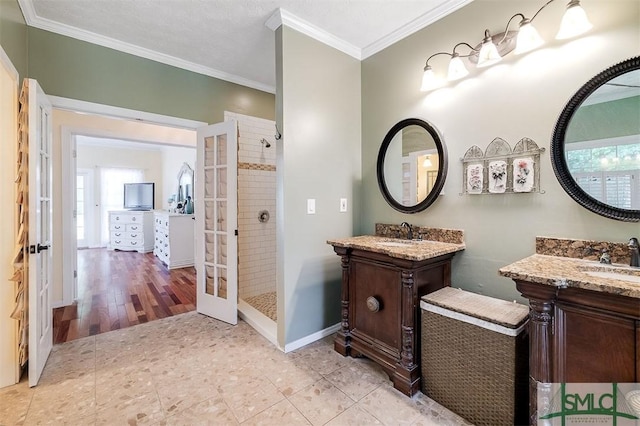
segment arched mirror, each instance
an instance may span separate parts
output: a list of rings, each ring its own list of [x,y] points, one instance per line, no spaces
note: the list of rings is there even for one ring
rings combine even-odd
[[[176,200],[177,203],[182,203],[187,200],[187,197],[191,197],[192,201],[194,198],[194,172],[192,168],[185,162],[182,166],[177,176],[178,182],[178,187],[176,195],[177,199]]]
[[[394,209],[406,213],[415,213],[425,209],[434,202],[440,193],[445,182],[447,171],[447,154],[446,147],[437,130],[430,124],[423,120],[411,118],[399,122],[391,128],[385,137],[380,148],[377,161],[377,178],[380,189],[384,198]]]
[[[551,158],[555,174],[564,190],[577,202],[587,209],[606,217],[624,221],[640,221],[640,57],[635,57],[613,66],[598,74],[578,90],[562,111],[555,128],[551,144]]]

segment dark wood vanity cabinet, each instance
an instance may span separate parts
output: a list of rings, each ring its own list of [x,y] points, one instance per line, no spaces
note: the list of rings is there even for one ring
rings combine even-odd
[[[577,288],[558,288],[553,286],[515,280],[517,288],[530,302],[530,390],[531,424],[537,424],[537,409],[536,390],[538,382],[547,383],[634,383],[640,381],[640,299],[620,295]]]
[[[334,346],[336,351],[345,356],[366,356],[381,365],[392,381],[395,388],[410,396],[420,390],[420,319],[419,304],[421,296],[450,285],[452,253],[420,261],[416,261],[392,257],[384,254],[351,248],[334,247],[335,252],[342,257],[342,315],[341,328],[336,337]]]

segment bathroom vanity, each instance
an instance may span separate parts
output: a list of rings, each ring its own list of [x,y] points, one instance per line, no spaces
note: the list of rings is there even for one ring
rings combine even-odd
[[[603,265],[594,260],[536,254],[499,269],[500,274],[513,279],[517,288],[530,303],[530,424],[537,424],[537,402],[538,383],[634,383],[640,381],[640,269],[627,266],[623,264]]]
[[[378,236],[362,236],[328,241],[341,258],[342,272],[342,315],[341,326],[334,343],[335,350],[344,356],[366,356],[379,364],[389,376],[396,389],[410,396],[420,389],[420,326],[419,305],[420,297],[451,284],[451,260],[455,253],[465,248],[462,238],[462,231],[454,231],[459,233],[453,243],[430,240],[411,240]]]

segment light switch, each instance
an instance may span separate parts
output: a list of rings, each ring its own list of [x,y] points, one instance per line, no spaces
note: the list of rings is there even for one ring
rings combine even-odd
[[[307,199],[307,214],[315,214],[316,210],[315,199]]]
[[[347,212],[347,198],[341,198],[340,200],[340,204],[339,211],[342,212]]]

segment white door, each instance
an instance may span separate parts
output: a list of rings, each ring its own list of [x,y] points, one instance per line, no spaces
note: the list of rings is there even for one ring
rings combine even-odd
[[[29,291],[29,386],[35,386],[38,382],[53,345],[51,293],[52,262],[51,245],[52,221],[52,174],[51,170],[52,106],[36,80],[29,79],[28,89],[29,93],[29,134],[28,139],[29,149],[28,160],[29,168],[28,191],[28,232],[29,246],[28,269]]]
[[[237,268],[237,122],[232,120],[197,129],[198,139],[196,163],[196,196],[195,201],[196,233],[197,311],[231,324],[237,324],[237,299],[238,295]]]
[[[77,169],[76,177],[75,198],[75,223],[77,242],[77,247],[82,248],[97,246],[93,221],[95,206],[93,200],[93,169]]]

